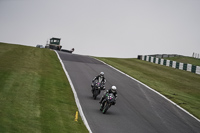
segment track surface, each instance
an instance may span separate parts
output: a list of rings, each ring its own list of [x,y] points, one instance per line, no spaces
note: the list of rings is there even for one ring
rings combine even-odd
[[[58,51],[59,56],[60,56],[71,79],[78,96],[81,105],[85,116],[91,129],[93,133],[159,133],[200,133],[200,122],[193,118],[189,115],[159,95],[137,82],[104,64],[90,57],[72,54],[67,53]],[[105,76],[107,80],[106,85],[106,89],[113,85],[117,86],[118,90],[118,97],[116,105],[111,107],[106,114],[103,114],[99,111],[100,107],[99,100],[103,92],[103,90],[96,100],[92,99],[91,86],[91,82],[94,77],[102,71],[105,72]]]

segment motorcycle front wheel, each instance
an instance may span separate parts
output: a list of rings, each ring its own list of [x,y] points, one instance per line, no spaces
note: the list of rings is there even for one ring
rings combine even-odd
[[[105,114],[107,111],[109,107],[109,104],[106,102],[104,105],[102,113]]]
[[[98,94],[98,90],[95,89],[93,93],[93,98],[96,99]]]

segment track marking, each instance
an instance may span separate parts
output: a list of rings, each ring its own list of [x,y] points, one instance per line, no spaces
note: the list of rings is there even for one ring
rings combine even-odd
[[[75,118],[76,123],[78,120],[78,111],[76,111]]]

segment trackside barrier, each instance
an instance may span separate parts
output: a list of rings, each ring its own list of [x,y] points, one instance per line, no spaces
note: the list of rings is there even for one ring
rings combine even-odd
[[[182,63],[174,61],[162,59],[163,58],[157,58],[152,56],[142,55],[138,55],[138,59],[150,62],[157,64],[158,64],[171,67],[174,68],[187,71],[197,74],[200,74],[200,66],[196,66],[191,64]]]

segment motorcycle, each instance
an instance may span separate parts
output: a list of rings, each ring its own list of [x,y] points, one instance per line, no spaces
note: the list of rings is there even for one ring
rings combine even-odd
[[[115,100],[115,95],[114,97],[113,93],[109,93],[105,95],[107,96],[106,97],[102,102],[100,110],[100,112],[101,110],[104,115],[107,111],[111,106],[111,104],[112,106]]]
[[[93,92],[93,97],[95,100],[100,93],[102,88],[104,88],[102,83],[97,81],[95,81],[93,85],[93,89],[92,94]]]

